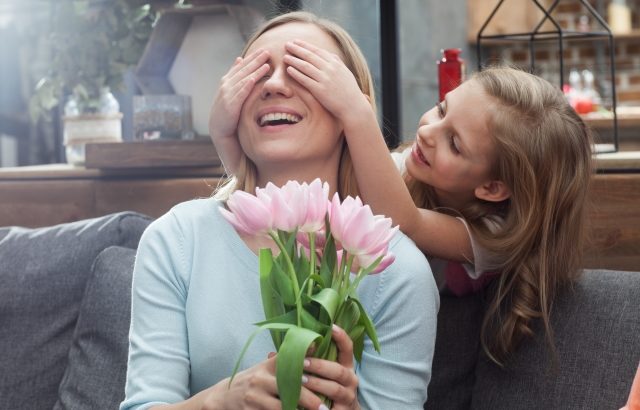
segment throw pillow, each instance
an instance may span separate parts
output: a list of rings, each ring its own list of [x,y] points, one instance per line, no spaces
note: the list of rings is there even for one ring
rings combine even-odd
[[[96,260],[84,294],[69,356],[67,367],[59,389],[59,399],[53,409],[116,409],[124,397],[124,386],[126,377],[132,274],[135,255],[135,250],[121,247],[110,247],[101,252]]]
[[[151,218],[132,212],[124,212],[106,216],[43,228],[29,229],[17,227],[0,228],[0,323],[2,327],[0,340],[0,409],[51,409],[57,399],[58,387],[64,373],[80,306],[91,267],[97,255],[104,249],[113,245],[135,248],[143,231],[150,222]]]

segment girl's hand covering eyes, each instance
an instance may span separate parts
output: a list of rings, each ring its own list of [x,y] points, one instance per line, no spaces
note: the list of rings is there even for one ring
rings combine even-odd
[[[287,72],[290,76],[305,88],[330,112],[344,124],[350,120],[356,122],[361,118],[359,114],[361,109],[373,110],[367,96],[363,94],[353,74],[346,66],[339,56],[300,40],[286,43],[285,47],[288,54],[284,56],[283,61],[288,65]]]
[[[257,82],[269,72],[270,68],[267,63],[270,54],[264,50],[257,50],[246,57],[238,57],[230,69],[221,79],[218,91],[212,105],[209,120],[209,133],[217,148],[221,144],[225,144],[224,149],[218,149],[218,153],[227,154],[221,159],[230,172],[235,172],[238,165],[241,152],[241,148],[237,140],[237,130],[241,109],[246,99]]]

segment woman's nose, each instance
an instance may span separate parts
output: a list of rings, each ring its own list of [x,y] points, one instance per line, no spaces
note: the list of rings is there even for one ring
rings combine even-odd
[[[290,97],[292,93],[290,82],[293,81],[288,75],[284,67],[275,69],[271,74],[263,83],[262,96],[264,98],[276,96],[286,97]]]

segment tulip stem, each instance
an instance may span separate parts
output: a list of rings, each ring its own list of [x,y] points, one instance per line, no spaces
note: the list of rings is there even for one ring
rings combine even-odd
[[[307,293],[309,297],[312,296],[313,286],[313,279],[310,278],[315,272],[315,259],[316,255],[315,246],[315,236],[314,232],[309,234],[310,244],[310,253],[309,274],[309,279]]]
[[[302,324],[301,319],[302,305],[300,295],[300,290],[299,285],[294,267],[290,257],[284,245],[277,234],[270,232],[271,237],[277,245],[283,255],[286,262],[291,280],[293,284],[294,295],[296,302],[297,324],[300,328]]]

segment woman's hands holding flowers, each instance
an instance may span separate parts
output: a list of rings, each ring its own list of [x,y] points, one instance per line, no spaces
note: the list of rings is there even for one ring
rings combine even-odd
[[[337,326],[333,326],[332,335],[338,350],[337,363],[317,358],[305,358],[305,374],[303,378],[303,387],[302,398],[305,394],[306,389],[316,392],[312,395],[317,398],[316,394],[327,397],[333,401],[332,410],[355,410],[360,408],[357,398],[358,379],[355,373],[353,355],[353,344],[347,333]]]
[[[321,395],[337,409],[357,409],[356,392],[358,381],[353,370],[353,358],[361,360],[363,352],[365,335],[369,337],[378,353],[380,348],[374,325],[359,300],[356,291],[361,280],[371,273],[379,272],[393,262],[394,256],[389,250],[390,241],[399,228],[392,228],[390,219],[374,215],[369,206],[363,205],[359,198],[347,197],[342,203],[336,193],[331,201],[327,199],[329,186],[317,179],[309,184],[292,181],[279,188],[269,182],[265,188],[257,188],[255,196],[241,191],[234,192],[227,202],[228,209],[220,209],[221,214],[239,231],[248,235],[269,236],[281,252],[275,257],[270,248],[261,249],[259,257],[260,287],[266,321],[255,323],[258,327],[243,349],[242,356],[257,333],[262,330],[269,330],[278,354],[276,358],[276,376],[278,396],[284,409],[293,409],[300,404],[308,408],[307,400],[319,401],[311,391]],[[312,358],[306,358],[308,366],[303,366],[310,347],[315,344]],[[238,358],[234,375],[240,362]]]

